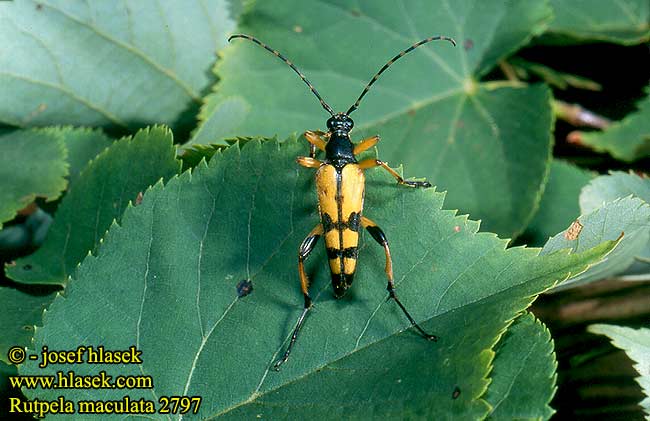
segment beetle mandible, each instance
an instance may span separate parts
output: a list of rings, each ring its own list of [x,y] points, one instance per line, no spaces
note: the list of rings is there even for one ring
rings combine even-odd
[[[434,40],[445,40],[457,45],[451,37],[435,36],[426,38],[401,51],[381,68],[368,83],[354,104],[345,112],[335,113],[297,67],[276,50],[271,48],[253,36],[242,34],[236,34],[229,37],[228,41],[237,38],[247,39],[267,50],[284,62],[298,75],[320,102],[322,107],[332,116],[326,121],[327,131],[305,131],[304,136],[310,145],[309,157],[297,157],[297,163],[304,167],[316,169],[316,186],[318,197],[320,221],[300,245],[298,255],[298,268],[302,292],[304,297],[304,308],[297,322],[285,353],[273,366],[277,370],[288,359],[306,317],[313,304],[309,292],[309,281],[304,268],[304,262],[313,250],[319,238],[324,236],[335,298],[341,298],[351,286],[356,269],[360,226],[364,228],[384,249],[386,259],[385,270],[388,280],[387,288],[389,295],[398,305],[409,321],[426,339],[434,341],[438,338],[426,332],[419,326],[396,295],[394,285],[391,254],[386,236],[376,223],[362,215],[365,189],[364,170],[381,167],[389,172],[400,184],[412,187],[431,187],[429,182],[405,180],[385,162],[378,159],[365,159],[357,162],[356,156],[376,145],[380,138],[376,135],[362,140],[356,144],[352,143],[349,134],[355,124],[349,115],[357,109],[362,99],[383,72],[397,60],[418,47]],[[316,159],[316,149],[325,152],[325,160]]]

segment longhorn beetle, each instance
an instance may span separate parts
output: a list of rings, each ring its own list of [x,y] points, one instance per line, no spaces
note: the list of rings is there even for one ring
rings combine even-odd
[[[235,34],[227,39],[242,38],[251,41],[270,52],[284,62],[298,75],[320,102],[322,107],[332,116],[325,122],[329,131],[305,131],[304,136],[310,145],[310,157],[297,157],[297,163],[304,167],[316,169],[316,186],[321,220],[300,245],[298,255],[298,269],[304,301],[304,308],[296,324],[289,344],[283,356],[273,365],[276,370],[288,359],[312,302],[309,293],[309,281],[304,268],[304,262],[313,250],[319,238],[324,235],[335,298],[341,298],[351,286],[356,269],[358,253],[359,228],[363,227],[384,248],[386,259],[385,270],[388,280],[389,299],[394,300],[410,322],[426,339],[435,341],[438,337],[426,333],[416,322],[396,295],[394,285],[391,255],[387,239],[383,231],[370,219],[362,216],[365,186],[364,170],[380,166],[388,171],[400,184],[412,187],[431,187],[429,182],[404,180],[395,170],[379,159],[366,159],[357,161],[355,156],[376,145],[380,138],[376,135],[352,144],[349,134],[355,124],[349,115],[357,109],[362,99],[383,72],[397,60],[418,47],[435,40],[445,40],[457,45],[452,38],[441,36],[430,37],[415,43],[392,58],[373,76],[356,101],[346,112],[335,113],[297,67],[282,55],[256,38],[245,34]],[[316,159],[316,149],[326,152],[324,160]]]

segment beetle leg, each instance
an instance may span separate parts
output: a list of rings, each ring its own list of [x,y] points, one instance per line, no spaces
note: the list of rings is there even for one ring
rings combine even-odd
[[[366,159],[359,162],[359,167],[363,170],[380,166],[386,170],[394,177],[395,177],[398,183],[412,187],[431,187],[430,183],[426,181],[415,181],[405,180],[393,169],[389,167],[387,163],[378,159]]]
[[[321,151],[325,151],[326,141],[325,139],[329,139],[329,133],[325,133],[321,131],[305,131],[304,136],[310,144],[310,157],[314,159],[316,152],[316,148],[320,149]]]
[[[384,248],[386,259],[385,271],[388,279],[387,289],[389,293],[389,299],[393,299],[396,302],[412,325],[414,327],[428,340],[436,341],[438,338],[434,335],[430,335],[421,328],[409,313],[396,295],[395,290],[392,266],[392,260],[387,239],[383,231],[371,220],[362,216],[361,219],[361,224],[380,245]]]
[[[274,369],[278,371],[281,365],[286,362],[296,341],[299,332],[308,313],[312,306],[312,302],[308,291],[309,285],[309,280],[304,269],[304,262],[313,250],[318,240],[323,234],[323,226],[319,223],[307,236],[300,245],[298,255],[298,268],[302,291],[304,298],[304,307],[295,327],[289,344],[282,358],[277,361],[274,365]]]
[[[375,135],[375,136],[361,140],[358,144],[356,144],[353,151],[354,155],[357,155],[369,149],[377,144],[380,139],[380,135]]]
[[[297,159],[296,157],[296,162],[300,165],[307,168],[319,168],[323,163],[323,162],[315,158],[311,157],[298,157]]]

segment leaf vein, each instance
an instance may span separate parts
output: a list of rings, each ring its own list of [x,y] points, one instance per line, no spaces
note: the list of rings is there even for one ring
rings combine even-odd
[[[7,72],[0,72],[0,76],[6,76],[6,77],[24,81],[30,83],[54,89],[62,93],[90,109],[102,115],[115,124],[126,128],[128,125],[110,112],[91,102],[85,98],[79,96],[62,85],[58,85],[48,82],[31,78],[16,74]]]
[[[193,101],[201,101],[200,95],[193,90],[190,86],[169,69],[164,67],[145,54],[140,50],[119,40],[104,32],[95,26],[83,21],[76,17],[44,1],[42,4],[57,12],[71,21],[79,25],[87,28],[100,37],[106,40],[120,48],[139,58],[146,64],[178,85]]]

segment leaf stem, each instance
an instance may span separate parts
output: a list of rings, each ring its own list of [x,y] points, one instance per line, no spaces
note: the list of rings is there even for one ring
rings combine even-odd
[[[587,109],[578,104],[571,104],[557,99],[553,101],[553,107],[556,117],[576,127],[589,127],[604,130],[611,124],[610,120]]]

